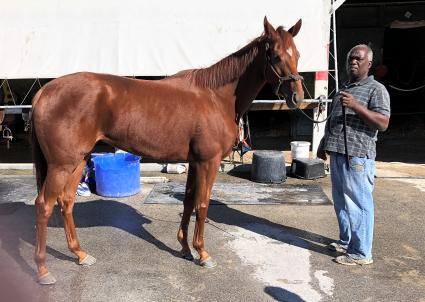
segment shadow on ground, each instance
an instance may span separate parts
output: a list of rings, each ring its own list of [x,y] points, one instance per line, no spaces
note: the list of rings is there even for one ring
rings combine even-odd
[[[243,212],[228,206],[218,201],[215,201],[215,206],[210,206],[208,213],[208,218],[213,221],[219,223],[236,226],[264,236],[269,237],[270,235],[267,231],[262,232],[268,228],[257,228],[259,224],[279,229],[301,240],[288,240],[283,242],[287,244],[296,246],[300,248],[307,249],[314,252],[323,254],[330,255],[325,245],[326,245],[334,241],[333,239],[311,232],[304,230],[279,224],[275,223],[263,218],[249,214]],[[283,241],[282,239],[272,238],[271,239]]]
[[[86,202],[76,203],[74,209],[74,217],[77,228],[86,228],[103,226],[116,228],[120,229],[140,238],[175,257],[180,257],[179,251],[174,250],[150,234],[143,225],[153,223],[147,217],[127,204],[111,200],[97,200]],[[21,240],[35,247],[35,210],[34,206],[21,203],[9,203],[0,205],[0,238],[2,250],[12,257],[25,273],[34,276],[34,269],[28,264],[28,260],[23,258],[20,252]],[[330,243],[332,239],[311,232],[274,223],[266,219],[251,215],[230,207],[216,200],[216,205],[209,208],[208,219],[218,223],[237,226],[257,233],[261,231],[261,235],[269,236],[271,235],[254,226],[260,224],[277,228],[302,240],[287,240],[287,244],[298,246],[318,253],[329,254],[323,245]],[[49,221],[49,227],[62,228],[63,223],[59,209],[57,205]],[[75,258],[47,246],[47,253],[58,259],[75,262]]]
[[[179,252],[172,249],[151,235],[143,226],[152,222],[133,208],[125,204],[111,200],[101,200],[80,203],[76,203],[74,207],[74,218],[77,229],[84,228],[103,226],[118,228],[146,241],[167,252],[176,257],[179,257]],[[0,204],[0,235],[1,247],[9,256],[13,258],[23,271],[31,276],[35,276],[35,271],[21,255],[20,250],[21,241],[26,242],[35,247],[35,207],[21,203],[10,203],[8,204]],[[76,258],[70,256],[48,246],[47,253],[58,259],[75,262]],[[60,212],[57,206],[49,221],[49,227],[63,227],[63,223]]]
[[[306,302],[300,296],[284,289],[279,287],[267,286],[264,291],[264,292],[272,297],[277,301],[282,302]]]

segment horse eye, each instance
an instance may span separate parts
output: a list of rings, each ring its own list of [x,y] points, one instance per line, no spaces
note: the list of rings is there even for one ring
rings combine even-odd
[[[277,63],[281,61],[280,57],[276,55],[274,58],[274,61]]]

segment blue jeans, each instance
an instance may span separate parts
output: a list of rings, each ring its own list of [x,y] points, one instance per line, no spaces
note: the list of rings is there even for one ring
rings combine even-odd
[[[339,243],[343,245],[347,245],[347,254],[354,259],[368,259],[372,257],[372,252],[374,221],[374,208],[373,195],[375,164],[374,160],[366,158],[350,157],[350,166],[347,170],[346,158],[344,154],[331,152],[330,159],[330,168],[332,184],[332,194],[334,207],[338,222],[340,231],[339,235],[340,239]]]

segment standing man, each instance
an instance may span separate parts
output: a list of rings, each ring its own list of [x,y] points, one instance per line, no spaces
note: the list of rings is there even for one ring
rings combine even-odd
[[[373,59],[373,52],[369,46],[362,44],[353,47],[347,54],[346,68],[348,79],[332,102],[332,117],[327,121],[325,135],[319,146],[317,156],[325,160],[330,154],[330,169],[334,207],[339,226],[339,241],[329,244],[328,249],[345,254],[334,258],[335,262],[345,265],[365,265],[373,263],[372,252],[374,221],[374,205],[373,196],[377,132],[386,130],[389,124],[390,112],[390,101],[388,92],[384,86],[368,75]],[[346,109],[346,129],[348,145],[346,151],[344,143],[344,120],[342,106]],[[349,165],[347,165],[346,152],[348,153]]]

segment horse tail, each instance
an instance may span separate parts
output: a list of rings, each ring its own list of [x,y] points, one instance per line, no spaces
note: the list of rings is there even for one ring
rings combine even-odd
[[[46,178],[47,174],[47,162],[40,146],[36,133],[35,125],[34,120],[34,112],[35,106],[41,95],[43,89],[40,89],[35,95],[32,101],[32,109],[31,124],[31,135],[32,155],[35,172],[36,173],[37,189],[38,193],[39,193]]]

